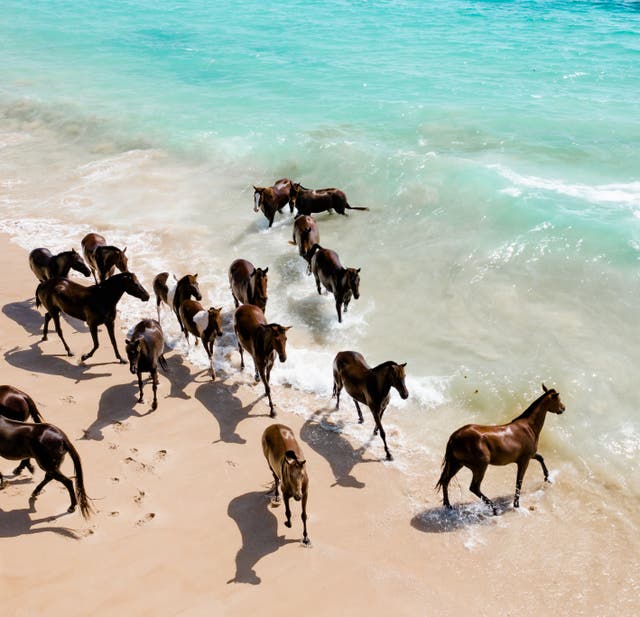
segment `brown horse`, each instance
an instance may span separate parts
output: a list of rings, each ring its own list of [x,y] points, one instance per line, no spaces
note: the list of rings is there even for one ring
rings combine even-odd
[[[335,251],[322,248],[316,243],[309,252],[311,268],[315,278],[318,293],[321,294],[321,284],[334,295],[336,308],[339,322],[342,323],[342,310],[347,311],[352,295],[356,301],[359,297],[360,268],[343,268],[338,255]]]
[[[307,546],[310,542],[307,531],[307,517],[306,508],[308,496],[308,478],[305,457],[291,429],[283,424],[273,424],[265,429],[262,436],[262,448],[275,482],[275,493],[274,502],[279,503],[279,483],[282,487],[282,493],[285,501],[286,527],[291,528],[291,512],[289,504],[291,496],[296,501],[302,501],[303,543]]]
[[[184,327],[179,313],[179,309],[182,302],[193,297],[198,301],[202,299],[197,279],[198,275],[197,273],[193,275],[188,274],[177,280],[172,285],[169,281],[170,276],[168,272],[163,272],[155,276],[153,283],[153,287],[156,297],[158,321],[160,323],[160,305],[163,302],[172,308],[177,319],[181,330],[184,334]]]
[[[169,369],[163,354],[164,348],[164,340],[161,325],[154,319],[144,319],[136,325],[130,337],[125,340],[126,350],[130,365],[131,374],[138,374],[139,396],[138,402],[144,402],[143,393],[142,372],[149,372],[152,380],[153,395],[152,410],[157,410],[158,363],[165,372]]]
[[[281,212],[288,202],[290,208],[290,212],[293,212],[293,203],[291,200],[291,180],[283,178],[276,181],[272,187],[258,187],[254,186],[254,212],[261,210],[269,222],[269,227],[272,227],[276,212]]]
[[[450,436],[446,448],[441,476],[436,485],[436,489],[442,488],[444,507],[451,508],[448,493],[449,482],[463,466],[469,468],[473,473],[470,491],[480,498],[493,509],[494,514],[498,513],[494,503],[481,492],[481,484],[488,465],[502,465],[517,463],[516,491],[513,504],[515,508],[519,507],[519,499],[522,482],[529,463],[532,458],[538,461],[542,467],[545,481],[548,481],[548,471],[541,455],[537,453],[539,435],[543,427],[547,412],[562,414],[566,409],[555,389],[548,389],[542,384],[544,393],[529,406],[523,413],[506,425],[488,426],[471,424],[461,427]]]
[[[229,283],[236,308],[241,304],[251,304],[257,306],[264,312],[266,308],[267,298],[268,267],[264,269],[254,267],[252,263],[244,259],[238,259],[231,263],[229,270]]]
[[[352,207],[348,202],[345,193],[339,189],[333,188],[315,189],[317,190],[307,189],[298,183],[292,183],[290,191],[293,204],[297,210],[298,214],[302,214],[309,215],[313,213],[317,213],[334,210],[339,214],[346,215],[346,209],[366,211],[370,209],[366,207]]]
[[[55,479],[62,483],[68,490],[71,500],[68,512],[73,512],[79,503],[82,515],[87,518],[92,510],[84,488],[81,462],[78,452],[63,431],[53,425],[45,423],[32,424],[6,419],[0,415],[0,457],[6,458],[10,460],[24,460],[33,457],[45,473],[44,480],[35,488],[30,499],[35,499],[46,484]],[[60,472],[60,467],[67,451],[70,455],[74,465],[76,485],[75,494],[72,481]],[[5,482],[0,472],[0,488],[5,487]]]
[[[72,269],[81,273],[85,276],[90,276],[91,272],[80,255],[73,249],[70,251],[66,251],[53,255],[47,248],[36,248],[29,253],[29,266],[39,281],[42,282],[50,278],[57,277],[67,277],[70,270]]]
[[[216,376],[214,366],[213,349],[216,337],[222,335],[222,319],[221,314],[222,308],[211,307],[207,310],[198,302],[190,299],[182,302],[179,309],[181,318],[184,328],[184,334],[189,346],[189,333],[194,334],[197,346],[199,340],[202,340],[203,346],[209,358],[212,378],[214,381]]]
[[[128,272],[123,272],[107,279],[102,283],[87,287],[76,283],[68,279],[59,277],[47,280],[39,285],[36,292],[36,307],[43,306],[46,310],[42,341],[47,340],[49,321],[53,319],[56,330],[69,356],[73,355],[62,334],[59,316],[61,312],[86,322],[89,327],[93,342],[93,349],[81,357],[83,361],[91,357],[99,347],[98,334],[98,326],[105,324],[116,356],[121,363],[125,363],[118,350],[114,332],[114,325],[116,314],[116,306],[123,294],[127,293],[144,301],[149,301],[149,295],[139,282],[135,274]]]
[[[117,247],[106,244],[106,239],[98,233],[89,233],[83,238],[81,243],[84,256],[86,261],[91,269],[96,283],[101,282],[112,276],[116,267],[122,272],[128,272],[128,260],[126,254],[126,247],[122,250]],[[96,270],[99,274],[96,278]]]
[[[386,441],[386,435],[381,423],[383,414],[389,402],[391,386],[395,388],[403,399],[407,399],[409,394],[405,384],[405,371],[406,363],[398,364],[392,361],[387,361],[371,369],[360,352],[344,351],[337,354],[333,363],[333,395],[336,399],[336,409],[339,409],[340,395],[343,386],[354,401],[360,423],[364,422],[359,403],[367,405],[371,410],[375,423],[374,436],[379,430],[384,446],[387,460],[393,460]]]
[[[293,228],[293,239],[289,244],[297,245],[299,254],[308,262],[308,274],[311,274],[311,268],[310,264],[311,260],[310,252],[312,247],[319,244],[320,236],[317,224],[313,217],[306,215],[300,215],[295,218]]]
[[[236,309],[234,316],[234,329],[238,342],[238,348],[241,358],[241,369],[244,369],[243,348],[253,357],[255,369],[255,381],[262,380],[269,402],[271,418],[276,415],[272,400],[269,382],[271,370],[277,354],[281,363],[286,361],[286,333],[291,327],[284,327],[276,323],[267,323],[264,313],[259,307],[249,304],[245,304]]]
[[[42,423],[43,419],[33,399],[26,393],[10,385],[2,385],[0,388],[0,416],[18,421],[26,422],[30,415],[34,423]],[[20,474],[23,468],[27,468],[33,475],[34,469],[28,458],[21,461],[20,465],[13,471],[14,475]]]

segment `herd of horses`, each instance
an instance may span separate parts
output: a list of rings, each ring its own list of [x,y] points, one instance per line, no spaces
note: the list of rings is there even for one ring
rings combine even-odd
[[[46,340],[51,319],[68,356],[74,355],[63,336],[60,321],[61,312],[87,322],[94,346],[81,356],[83,363],[99,349],[98,327],[104,324],[118,362],[127,363],[120,355],[114,329],[117,304],[125,293],[146,302],[151,298],[134,273],[129,271],[126,250],[108,244],[103,236],[90,232],[81,241],[84,259],[75,249],[54,255],[45,247],[30,252],[29,264],[39,282],[36,292],[36,306],[45,310],[42,340]],[[522,481],[531,458],[540,462],[546,482],[550,474],[538,450],[538,440],[547,412],[560,414],[565,410],[557,391],[543,386],[543,394],[512,422],[500,426],[465,425],[450,435],[436,488],[442,489],[444,507],[451,508],[447,489],[451,480],[464,466],[472,471],[471,491],[496,512],[496,505],[481,492],[481,484],[488,465],[517,464],[516,488],[513,505],[518,508]],[[296,209],[291,243],[307,263],[307,273],[314,275],[318,294],[324,289],[333,294],[339,322],[352,299],[359,297],[360,268],[344,268],[336,251],[321,247],[317,220],[312,215],[327,211],[346,215],[346,210],[369,210],[350,206],[343,191],[335,189],[310,190],[285,178],[268,187],[254,187],[254,211],[262,210],[271,228],[276,214],[289,205],[291,213]],[[93,511],[84,488],[81,459],[68,437],[58,427],[44,422],[31,396],[11,386],[0,386],[0,457],[20,461],[14,476],[26,468],[33,473],[32,457],[46,475],[30,496],[34,500],[47,483],[57,479],[67,488],[71,501],[68,511],[73,512],[78,504],[85,518]],[[213,357],[215,339],[222,335],[222,307],[203,307],[197,274],[188,274],[178,279],[165,271],[155,276],[153,283],[158,319],[141,319],[124,342],[131,373],[138,377],[139,402],[143,402],[143,374],[149,372],[153,390],[152,410],[157,410],[158,365],[166,370],[164,335],[160,322],[160,308],[163,303],[170,307],[188,344],[190,334],[202,343],[210,361],[211,379],[216,379]],[[269,383],[275,359],[286,362],[287,326],[266,320],[268,269],[256,267],[246,259],[236,259],[229,267],[229,283],[235,307],[233,326],[240,355],[240,369],[244,369],[244,351],[253,358],[255,382],[262,381],[272,417],[276,416]],[[382,421],[393,387],[403,399],[408,398],[405,365],[388,360],[371,368],[361,353],[354,351],[338,351],[333,363],[333,396],[338,410],[343,387],[353,399],[360,423],[364,422],[360,404],[368,406],[375,422],[374,435],[380,433],[387,460],[392,460]],[[290,497],[302,502],[303,542],[308,545],[306,504],[309,489],[305,458],[291,428],[274,423],[263,432],[262,448],[275,482],[275,500],[279,500],[279,486],[285,499],[286,525],[291,527]],[[75,471],[75,492],[71,480],[59,471],[66,452],[71,456]],[[86,286],[67,278],[70,269],[94,278],[95,284]],[[0,489],[6,482],[0,473]]]

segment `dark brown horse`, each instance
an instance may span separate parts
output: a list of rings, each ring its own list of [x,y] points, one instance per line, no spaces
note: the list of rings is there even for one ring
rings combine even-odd
[[[506,465],[512,463],[517,463],[516,491],[513,504],[515,508],[519,507],[519,499],[522,482],[529,463],[532,458],[538,461],[542,467],[545,481],[548,481],[548,471],[541,455],[537,453],[539,435],[543,427],[547,412],[562,414],[565,408],[556,390],[547,388],[542,384],[544,393],[529,406],[523,413],[506,425],[488,426],[471,424],[461,427],[452,434],[447,443],[442,472],[435,489],[442,488],[444,507],[451,508],[448,493],[449,482],[464,465],[473,473],[470,491],[480,498],[497,513],[496,505],[481,492],[481,484],[488,465]]]
[[[29,253],[29,264],[31,269],[39,281],[42,282],[50,278],[57,277],[67,277],[71,269],[79,272],[85,276],[90,276],[91,272],[80,255],[73,249],[70,251],[66,251],[53,255],[47,248],[36,248]]]
[[[290,207],[290,212],[293,212],[293,204],[290,193],[292,182],[288,179],[284,178],[276,181],[272,187],[258,187],[254,186],[254,212],[261,210],[269,222],[269,227],[272,227],[276,212],[280,212],[288,203]]]
[[[215,373],[213,353],[213,349],[216,337],[222,335],[222,319],[221,314],[222,308],[211,307],[207,310],[198,302],[190,299],[182,302],[180,306],[180,314],[184,329],[184,334],[189,346],[189,332],[195,336],[197,345],[199,340],[202,340],[204,348],[209,358],[212,378],[215,380]]]
[[[31,417],[34,423],[42,423],[43,419],[33,399],[26,393],[10,385],[2,385],[0,388],[0,415],[13,420],[25,422]],[[21,461],[20,465],[13,471],[14,475],[20,474],[23,468],[27,468],[33,475],[34,469],[28,458]]]
[[[10,420],[0,416],[0,457],[12,460],[24,460],[33,457],[46,474],[43,480],[33,491],[31,498],[35,499],[46,484],[55,479],[62,483],[68,490],[71,502],[67,512],[73,512],[79,503],[82,515],[86,518],[91,514],[91,507],[84,488],[82,466],[78,452],[63,431],[53,425],[45,423],[32,424]],[[75,494],[72,481],[60,472],[60,467],[67,451],[70,455],[74,465],[76,485]],[[0,472],[0,488],[4,488],[5,482]]]
[[[169,272],[163,272],[155,276],[153,283],[153,287],[156,297],[158,321],[160,323],[160,305],[163,302],[172,308],[177,319],[182,332],[184,332],[184,327],[179,313],[179,309],[182,302],[193,297],[198,301],[202,299],[197,279],[198,275],[197,273],[193,275],[188,274],[177,280],[175,276],[171,282]]]
[[[238,259],[231,263],[229,270],[229,283],[236,308],[241,304],[252,304],[259,307],[264,312],[266,308],[267,298],[268,267],[263,269],[254,267],[252,263],[244,259]]]
[[[342,322],[342,310],[347,311],[352,295],[356,301],[359,297],[360,268],[346,268],[342,266],[338,255],[335,251],[323,248],[316,244],[309,252],[311,268],[315,278],[318,293],[321,294],[321,284],[334,295],[336,308],[339,322]]]
[[[286,344],[287,338],[286,333],[291,327],[284,327],[276,323],[267,323],[264,313],[259,307],[249,304],[245,304],[236,309],[234,316],[234,328],[238,342],[238,348],[241,358],[241,369],[244,369],[243,349],[247,351],[253,358],[255,369],[255,381],[262,380],[269,402],[271,418],[276,416],[271,396],[269,381],[276,354],[281,362],[286,362]]]
[[[308,478],[305,457],[291,429],[287,426],[280,424],[273,424],[265,429],[262,438],[262,448],[275,482],[275,493],[274,502],[279,503],[279,485],[282,485],[282,493],[285,501],[286,527],[291,528],[291,512],[289,504],[291,496],[296,501],[302,501],[303,543],[307,546],[310,542],[307,531],[307,517],[306,508],[308,496]]]
[[[363,417],[359,403],[367,405],[371,410],[375,423],[374,435],[379,431],[384,445],[387,460],[393,460],[387,445],[385,432],[382,426],[382,418],[389,402],[391,386],[395,388],[403,399],[407,398],[409,394],[405,384],[405,371],[406,363],[398,364],[392,361],[387,361],[371,369],[360,352],[344,351],[337,354],[333,363],[333,395],[336,399],[336,409],[339,409],[340,395],[343,386],[353,399],[358,414],[359,422],[363,423]]]
[[[93,274],[96,283],[101,282],[112,276],[116,267],[122,272],[128,272],[128,260],[126,254],[126,247],[122,250],[117,247],[106,244],[106,239],[98,233],[89,233],[83,238],[81,243],[84,256]],[[99,274],[96,278],[96,270]]]
[[[144,319],[136,325],[130,337],[125,340],[127,356],[129,360],[131,373],[138,375],[139,397],[138,402],[144,402],[143,391],[142,372],[149,372],[152,380],[153,395],[152,410],[157,410],[158,363],[165,372],[169,369],[163,354],[164,348],[164,340],[161,325],[154,319]]]
[[[314,190],[305,188],[298,183],[292,183],[290,191],[293,204],[297,210],[298,214],[302,214],[309,215],[313,213],[317,213],[334,210],[339,214],[346,215],[346,209],[366,211],[370,209],[366,207],[354,207],[349,204],[344,192],[335,188],[327,188]]]
[[[297,246],[299,254],[309,263],[308,274],[312,274],[310,265],[311,259],[310,251],[315,244],[319,245],[320,236],[317,224],[313,217],[306,215],[300,215],[295,218],[293,228],[293,239],[290,243]]]
[[[63,336],[60,325],[60,313],[62,312],[86,322],[89,327],[93,341],[93,349],[81,357],[83,361],[91,357],[99,347],[98,334],[98,326],[105,324],[116,356],[121,363],[126,363],[119,354],[114,332],[114,325],[116,314],[116,306],[123,294],[127,293],[144,301],[148,301],[149,295],[139,282],[135,274],[128,272],[123,272],[107,279],[102,283],[87,287],[76,283],[68,279],[59,277],[47,280],[39,285],[36,292],[36,307],[42,305],[46,310],[42,341],[47,340],[49,321],[53,319],[56,331],[62,342],[68,355],[73,355]]]

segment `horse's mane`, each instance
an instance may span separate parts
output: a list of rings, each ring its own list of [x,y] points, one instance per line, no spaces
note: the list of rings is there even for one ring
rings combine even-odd
[[[545,396],[556,391],[554,389],[550,389],[546,391],[529,405],[522,413],[511,421],[512,422],[521,419],[527,418],[533,411],[533,410]]]
[[[393,361],[386,361],[374,367],[372,370],[376,370],[389,367],[390,366],[397,365],[397,363]]]

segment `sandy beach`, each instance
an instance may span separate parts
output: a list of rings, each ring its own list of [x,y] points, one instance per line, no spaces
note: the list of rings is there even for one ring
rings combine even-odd
[[[137,404],[137,382],[126,366],[117,363],[103,328],[100,333],[101,347],[86,364],[79,363],[79,354],[90,347],[90,334],[80,323],[62,322],[75,357],[68,359],[55,332],[41,344],[42,315],[34,305],[35,279],[28,268],[27,253],[4,236],[0,240],[5,267],[0,294],[1,381],[29,392],[46,420],[62,428],[74,442],[82,459],[87,490],[96,513],[86,522],[78,512],[67,514],[68,496],[62,485],[50,483],[30,511],[28,498],[43,471],[12,477],[12,461],[0,460],[8,485],[0,494],[0,593],[5,616],[210,615],[280,614],[339,615],[633,615],[638,613],[638,539],[634,523],[590,505],[588,478],[561,471],[553,485],[543,485],[540,470],[532,465],[524,485],[521,512],[510,508],[515,468],[491,469],[484,484],[487,494],[499,496],[504,510],[498,517],[479,514],[464,471],[452,488],[452,500],[469,505],[447,514],[433,489],[440,469],[426,468],[422,476],[399,473],[403,461],[384,463],[377,441],[374,449],[324,428],[333,402],[309,399],[304,403],[315,411],[306,417],[281,411],[277,420],[292,427],[306,455],[310,479],[309,520],[310,549],[303,546],[299,503],[292,502],[292,529],[284,527],[284,507],[270,507],[271,477],[259,445],[262,432],[271,422],[261,386],[253,386],[250,371],[223,376],[215,382],[173,350],[166,354],[171,373],[160,375],[159,408],[151,413],[149,403]],[[303,394],[276,386],[273,397],[290,409]],[[610,488],[615,508],[630,512],[633,504],[615,487]],[[116,328],[122,354],[125,331]],[[546,464],[557,469],[557,461],[550,452]],[[72,467],[68,457],[62,469],[71,476]],[[145,386],[146,401],[151,401],[150,385]],[[543,492],[533,506],[531,496]],[[364,420],[372,428],[369,411]]]

